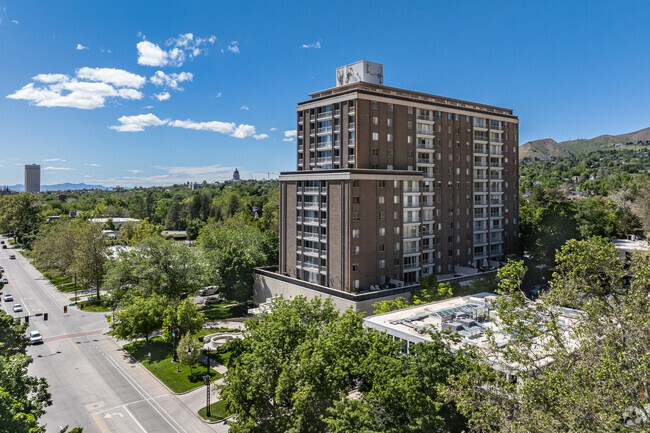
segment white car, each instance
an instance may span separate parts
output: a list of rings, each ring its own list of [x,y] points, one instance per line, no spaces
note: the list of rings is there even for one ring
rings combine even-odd
[[[6,293],[4,296],[4,301],[6,302],[13,301],[13,297],[11,293]]]
[[[30,335],[29,337],[32,345],[36,344],[43,343],[42,336],[39,331],[34,330],[36,331],[30,331]]]
[[[3,277],[1,281],[3,282],[1,283],[8,284],[8,279],[5,277]]]
[[[14,304],[13,309],[14,312],[22,312],[23,310],[23,309],[21,305],[22,304]]]

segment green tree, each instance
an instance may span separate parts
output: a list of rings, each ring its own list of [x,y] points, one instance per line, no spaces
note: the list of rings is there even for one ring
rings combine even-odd
[[[443,393],[456,401],[460,409],[469,419],[469,425],[473,431],[495,432],[563,431],[616,432],[647,431],[646,423],[626,424],[627,419],[648,419],[646,384],[650,383],[650,293],[650,260],[647,253],[634,256],[632,270],[636,276],[629,288],[623,289],[622,280],[627,272],[610,242],[600,237],[586,240],[570,240],[556,255],[556,269],[550,290],[533,303],[526,300],[519,289],[525,267],[514,262],[509,263],[501,281],[501,291],[509,296],[500,298],[496,304],[496,313],[503,327],[502,333],[511,336],[507,345],[500,344],[495,335],[490,336],[490,344],[482,348],[473,348],[477,355],[467,364],[467,371],[452,375],[449,386]],[[495,360],[501,368],[495,370]],[[580,310],[566,310],[574,306]]]
[[[87,221],[80,221],[72,226],[75,243],[75,247],[70,272],[75,274],[83,282],[90,287],[94,286],[96,290],[96,299],[100,299],[100,288],[104,279],[105,270],[107,242],[100,229],[97,225]]]
[[[148,344],[151,334],[157,330],[161,329],[163,322],[163,314],[167,300],[159,295],[154,294],[147,296],[136,296],[131,299],[125,307],[115,312],[111,324],[111,334],[119,339],[126,340],[133,340],[139,338],[144,338]]]
[[[447,404],[435,390],[448,375],[457,372],[462,364],[457,362],[456,357],[441,342],[434,347],[418,349],[418,356],[403,356],[400,350],[401,344],[376,331],[364,328],[362,316],[349,309],[339,316],[330,299],[315,298],[309,302],[301,296],[290,300],[274,299],[269,311],[246,322],[246,338],[231,342],[232,354],[221,396],[235,416],[230,425],[232,433],[253,432],[336,432],[353,431],[376,432],[408,432],[457,431],[457,416],[453,404]]]
[[[190,333],[186,333],[180,340],[176,349],[178,358],[180,363],[184,365],[188,365],[190,368],[190,374],[192,374],[192,367],[199,359],[203,345],[194,338]]]
[[[165,240],[158,236],[150,236],[135,246],[133,250],[121,253],[117,259],[110,260],[107,264],[106,280],[104,287],[112,292],[112,296],[119,300],[131,294],[139,292],[146,296],[155,293],[166,297],[171,300],[178,300],[182,295],[196,292],[199,288],[204,286],[205,267],[197,251],[184,244],[170,240]]]
[[[220,292],[228,299],[240,302],[248,301],[252,297],[253,281],[253,271],[255,264],[250,256],[243,254],[234,246],[226,250],[218,267]]]
[[[45,412],[45,408],[52,404],[50,395],[47,389],[48,385],[45,379],[28,376],[28,368],[32,361],[31,357],[25,354],[26,347],[28,340],[24,335],[27,325],[21,324],[3,311],[0,311],[0,324],[2,324],[2,331],[0,335],[0,432],[13,433],[36,433],[45,431],[45,427],[38,425],[38,420]]]
[[[41,212],[42,206],[38,205],[36,196],[30,193],[19,193],[21,194],[9,195],[0,197],[0,232],[8,234],[14,237],[19,244],[23,244],[28,246],[35,237],[40,225],[42,222]]]
[[[175,303],[168,305],[163,314],[163,334],[167,339],[171,339],[172,337],[169,331],[169,327],[180,330],[178,335],[193,334],[201,330],[205,321],[204,313],[200,311],[199,307],[188,299],[177,304]]]

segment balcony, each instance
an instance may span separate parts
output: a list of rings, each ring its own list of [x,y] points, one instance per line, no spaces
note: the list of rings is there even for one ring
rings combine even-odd
[[[434,150],[434,147],[433,143],[417,143],[417,149],[424,150]]]
[[[477,167],[487,167],[488,165],[486,161],[474,161],[474,166]]]
[[[475,130],[487,130],[487,122],[483,121],[478,121],[475,118],[473,126]]]
[[[488,178],[489,177],[485,174],[477,174],[475,173],[473,177],[473,179],[478,180],[487,180]]]
[[[304,117],[300,116],[298,119],[298,124],[302,125],[304,122]]]
[[[473,150],[474,150],[474,154],[478,154],[487,155],[487,147],[477,146],[475,146]]]
[[[313,217],[303,217],[303,223],[309,225],[318,225],[319,223],[319,218]]]
[[[307,247],[303,248],[303,253],[307,255],[312,255],[317,257],[319,254],[319,250],[315,248],[310,248]]]
[[[332,111],[328,111],[319,113],[317,119],[319,120],[328,119],[332,117]]]
[[[332,157],[322,157],[317,159],[317,164],[331,164],[332,162]]]
[[[420,188],[418,187],[406,187],[405,186],[404,191],[405,194],[420,193]]]
[[[353,163],[355,162],[355,158],[352,154],[352,156],[349,156],[348,159],[348,163],[354,164]]]
[[[355,127],[355,122],[352,122],[348,123],[348,129],[354,129]]]
[[[340,129],[340,125],[335,125],[333,129],[333,130],[335,133],[339,133],[341,128]]]
[[[503,127],[500,125],[498,125],[490,124],[490,131],[493,132],[503,132]]]
[[[432,158],[418,158],[417,161],[418,164],[431,165],[435,165],[435,160]]]
[[[326,126],[328,127],[322,127],[318,128],[317,133],[320,134],[324,134],[331,133],[332,131],[332,127],[330,126]]]
[[[487,206],[488,202],[483,200],[481,201],[475,201],[474,203],[474,207],[483,207]]]
[[[502,143],[504,142],[502,137],[490,137],[490,143]]]
[[[355,145],[355,140],[353,139],[349,140],[348,141],[348,147],[354,147]]]
[[[503,249],[501,248],[497,248],[499,249],[490,249],[490,257],[497,256],[503,255]]]
[[[315,120],[315,115],[311,114],[313,115],[310,115],[310,122],[314,122]]]
[[[474,135],[473,138],[474,142],[480,142],[487,143],[489,139],[488,136],[480,135]]]
[[[404,235],[404,239],[407,240],[413,240],[420,239],[421,237],[421,235],[416,231],[412,232],[405,232]]]
[[[430,237],[435,236],[434,230],[428,230],[424,229],[426,230],[422,230],[422,236],[425,237]]]
[[[491,149],[490,154],[492,156],[503,156],[504,154],[503,150],[501,149]]]
[[[404,248],[403,253],[404,255],[408,255],[419,254],[421,253],[420,249],[416,247],[412,248]]]
[[[339,140],[337,140],[333,142],[333,146],[336,148],[339,148],[341,144],[341,141]]]
[[[340,162],[340,156],[336,156],[333,158],[333,162],[337,164],[341,163]]]
[[[427,115],[418,114],[416,118],[421,121],[434,122],[434,118],[433,113],[430,113],[427,117]]]
[[[483,224],[477,225],[479,224],[475,224],[474,227],[474,232],[485,232],[488,230],[487,225]]]
[[[434,132],[432,127],[427,128],[423,126],[430,126],[428,125],[422,125],[418,124],[416,130],[416,134],[419,135],[434,137]]]
[[[319,203],[317,202],[305,202],[303,206],[304,209],[309,210],[318,210],[319,208]]]
[[[409,218],[403,221],[404,226],[405,225],[419,225],[421,221],[420,220],[419,218]]]
[[[348,107],[348,114],[350,115],[354,115],[355,113],[355,107]]]
[[[303,232],[302,237],[306,240],[313,240],[318,241],[319,239],[319,235],[318,233],[308,232]]]
[[[487,193],[488,191],[487,186],[486,188],[485,184],[480,184],[483,186],[479,187],[474,187],[474,193]]]
[[[490,175],[490,180],[496,180],[501,181],[503,180],[503,176],[499,175]]]
[[[490,205],[493,206],[502,206],[504,204],[502,200],[490,200]]]
[[[475,213],[474,215],[474,219],[477,220],[487,219],[487,214],[485,213]]]
[[[319,143],[316,149],[320,151],[327,150],[331,150],[332,148],[332,142],[327,142],[323,143]]]
[[[304,187],[304,193],[307,194],[318,194],[319,190],[319,187]]]
[[[302,264],[302,269],[305,270],[309,270],[317,272],[319,271],[319,267],[317,264],[309,263],[306,262]]]
[[[420,269],[421,267],[419,263],[407,263],[409,264],[404,264],[403,267],[404,271],[408,271]]]
[[[406,209],[413,209],[420,208],[422,207],[420,203],[421,202],[405,202],[403,207]]]
[[[475,235],[474,240],[474,245],[476,246],[485,245],[488,243],[486,238],[482,236],[476,237]]]
[[[334,109],[334,116],[336,117],[340,116],[341,112],[341,110],[340,109],[336,109],[335,111]]]

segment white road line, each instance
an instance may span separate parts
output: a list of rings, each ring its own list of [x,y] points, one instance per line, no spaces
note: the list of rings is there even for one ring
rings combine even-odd
[[[168,394],[163,394],[165,395],[160,395],[158,396],[140,400],[135,401],[127,403],[108,409],[103,410],[98,412],[95,412],[94,415],[98,415],[103,413],[106,412],[111,411],[131,405],[139,403],[157,399],[159,398],[168,396]]]
[[[113,360],[106,355],[102,353],[103,355],[109,362],[141,396],[145,399],[147,399],[147,403],[170,425],[177,433],[181,433],[179,431],[169,420],[170,419],[180,428],[183,433],[187,433],[182,428],[155,400],[151,400],[151,396],[139,385],[125,374],[120,366]],[[166,418],[153,404],[154,402],[167,416]]]
[[[143,432],[147,433],[147,429],[146,431],[143,426],[142,426],[128,409],[125,405],[124,409],[131,417],[138,426]]]

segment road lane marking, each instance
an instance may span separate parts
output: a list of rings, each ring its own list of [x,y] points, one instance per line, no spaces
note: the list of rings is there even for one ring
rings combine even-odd
[[[60,340],[85,336],[95,335],[99,335],[103,334],[104,330],[105,329],[99,329],[97,330],[87,331],[70,334],[63,334],[51,337],[47,337],[44,341],[48,341],[48,342]]]
[[[103,433],[107,433],[106,431],[98,420],[94,414],[91,414],[92,417],[102,432]]]
[[[79,351],[79,350],[76,344],[72,342],[72,340],[70,339],[66,340],[73,346],[75,350]]]
[[[157,396],[135,401],[127,403],[111,408],[100,411],[94,413],[97,415],[110,411],[122,408],[129,405],[133,405],[138,403],[145,402],[168,396],[168,394],[164,394]]]
[[[184,429],[177,423],[175,419],[168,414],[155,400],[151,400],[151,396],[136,382],[128,377],[123,371],[117,362],[113,360],[104,354],[104,356],[109,362],[124,378],[143,398],[148,399],[147,403],[174,429],[177,433],[181,433],[179,431],[169,420],[170,419],[180,428],[183,433],[186,433]],[[160,411],[161,409],[167,416],[165,417]],[[153,403],[155,403],[160,409],[156,408]]]
[[[125,407],[124,410],[130,415],[133,420],[144,433],[147,433],[147,429],[146,431],[143,426],[139,423],[132,413]]]
[[[55,354],[55,352],[53,348],[46,342],[45,343],[51,352],[51,354]]]

